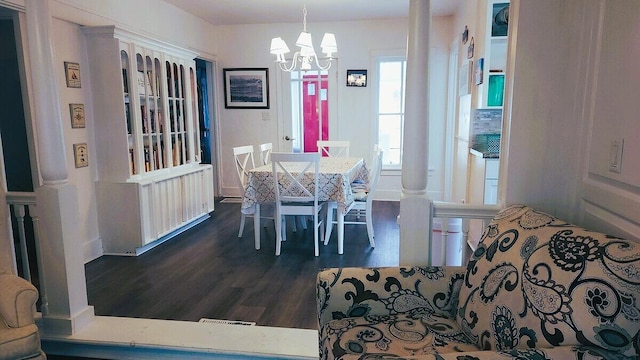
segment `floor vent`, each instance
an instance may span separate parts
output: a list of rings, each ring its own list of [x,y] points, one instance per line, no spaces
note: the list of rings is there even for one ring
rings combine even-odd
[[[212,319],[202,318],[198,321],[201,323],[217,324],[232,325],[245,325],[252,326],[256,324],[255,322],[237,321],[230,320]]]

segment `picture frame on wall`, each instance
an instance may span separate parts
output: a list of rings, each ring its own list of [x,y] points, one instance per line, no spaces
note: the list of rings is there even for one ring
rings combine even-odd
[[[81,81],[79,63],[64,61],[66,85],[70,88],[81,88]]]
[[[269,83],[268,68],[223,68],[225,108],[232,109],[269,109]]]
[[[460,69],[459,76],[459,96],[467,95],[470,94],[470,85],[472,77],[472,73],[473,67],[472,68],[473,61],[469,61],[467,62],[463,62]]]
[[[71,103],[73,104],[69,104],[71,123],[72,128],[85,128],[85,115],[84,104],[75,104]]]
[[[353,87],[366,87],[367,85],[367,70],[347,70],[347,81],[346,86]]]
[[[475,85],[479,85],[483,83],[484,71],[484,58],[481,58],[476,61],[475,74]]]

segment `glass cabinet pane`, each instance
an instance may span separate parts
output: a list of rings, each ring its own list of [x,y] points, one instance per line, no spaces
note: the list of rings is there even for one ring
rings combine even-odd
[[[129,88],[130,80],[129,57],[126,51],[121,50],[121,62],[123,86],[124,106],[124,114],[126,121],[128,148],[130,174],[133,175],[138,174],[138,170],[135,165],[136,163],[136,155],[134,151],[134,141],[132,133],[131,117],[130,86]]]

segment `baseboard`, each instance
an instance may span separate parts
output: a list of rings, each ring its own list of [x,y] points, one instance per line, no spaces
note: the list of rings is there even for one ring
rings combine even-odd
[[[83,253],[84,263],[86,264],[104,255],[102,244],[102,240],[99,236],[98,238],[88,241],[83,244]]]

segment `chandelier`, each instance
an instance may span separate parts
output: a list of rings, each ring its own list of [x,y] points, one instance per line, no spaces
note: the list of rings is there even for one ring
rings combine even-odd
[[[330,33],[325,33],[322,40],[321,45],[322,51],[325,55],[327,59],[324,66],[320,64],[312,43],[311,34],[306,31],[306,19],[307,11],[305,5],[303,8],[303,30],[300,34],[295,44],[300,48],[299,51],[295,52],[289,66],[283,55],[291,51],[281,37],[276,37],[271,40],[270,53],[276,55],[275,63],[278,63],[281,70],[289,72],[296,70],[298,63],[300,64],[300,70],[310,70],[313,62],[320,70],[327,70],[331,67],[332,61],[332,54],[337,51],[337,46],[334,34]]]

